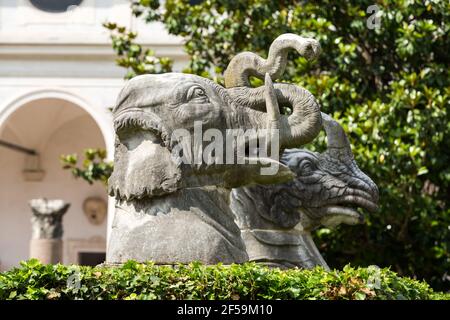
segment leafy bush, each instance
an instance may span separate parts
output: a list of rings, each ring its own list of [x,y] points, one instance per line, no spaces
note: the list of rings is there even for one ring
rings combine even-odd
[[[292,299],[356,299],[360,300],[399,299],[449,299],[450,295],[434,292],[426,283],[399,276],[388,269],[354,268],[346,265],[342,271],[326,271],[321,268],[310,270],[293,269],[284,271],[260,266],[253,263],[227,266],[220,265],[208,266],[197,263],[172,267],[168,266],[156,266],[150,263],[142,264],[130,261],[120,267],[96,267],[53,265],[42,265],[36,258],[22,263],[20,267],[0,274],[0,300],[9,299],[142,299]]]
[[[335,1],[327,0],[305,1],[285,0],[281,1],[263,0],[206,0],[194,5],[186,0],[167,0],[162,7],[157,0],[134,0],[133,5],[134,14],[148,21],[162,21],[170,33],[184,38],[186,51],[191,58],[189,68],[184,71],[211,77],[218,82],[224,81],[221,75],[234,54],[248,50],[266,57],[269,46],[278,35],[290,32],[319,40],[324,50],[318,61],[311,63],[292,54],[282,81],[297,83],[309,89],[320,101],[323,111],[332,115],[341,122],[349,136],[356,159],[361,168],[377,183],[380,189],[381,208],[379,212],[368,216],[366,225],[353,227],[341,226],[334,230],[320,228],[315,235],[321,252],[332,267],[342,268],[345,264],[391,266],[399,274],[425,278],[435,289],[450,290],[450,209],[448,205],[450,174],[450,98],[449,54],[450,50],[450,10],[447,1],[431,0],[395,0],[387,1],[359,0]],[[155,61],[141,49],[129,53],[128,31],[113,24],[106,24],[113,32],[114,47],[120,57],[119,64],[128,68],[128,77],[148,72],[144,61]],[[368,28],[367,23],[374,20],[373,12],[367,9],[374,3],[378,5],[379,28]],[[122,59],[128,55],[132,57],[125,63]],[[124,46],[119,45],[121,37],[125,39]]]
[[[61,155],[60,159],[63,169],[72,171],[71,172],[74,178],[81,178],[86,181],[90,184],[92,184],[96,181],[101,181],[105,186],[107,183],[107,181],[112,172],[113,168],[112,162],[106,160],[106,150],[102,149],[84,149],[84,160],[81,167],[78,166],[78,154]]]

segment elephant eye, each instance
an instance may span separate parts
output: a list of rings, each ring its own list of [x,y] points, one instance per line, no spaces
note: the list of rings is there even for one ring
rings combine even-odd
[[[194,90],[194,94],[192,95],[197,96],[205,96],[206,94],[203,89],[199,88],[195,88]]]
[[[203,102],[208,101],[208,98],[204,89],[198,86],[194,86],[190,88],[187,93],[187,99],[188,101],[193,100],[199,100]]]
[[[313,162],[307,159],[305,159],[299,163],[298,167],[300,171],[301,175],[308,175],[312,174],[315,169],[315,166]]]

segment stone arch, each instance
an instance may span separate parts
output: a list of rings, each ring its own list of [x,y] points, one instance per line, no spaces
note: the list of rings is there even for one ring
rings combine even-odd
[[[91,188],[87,183],[71,178],[69,172],[64,172],[59,166],[59,170],[65,175],[64,180],[57,180],[60,175],[51,175],[47,181],[45,177],[42,184],[38,184],[15,180],[10,173],[5,174],[5,180],[0,183],[0,189],[5,188],[7,195],[0,196],[0,214],[4,231],[9,232],[11,237],[20,236],[28,241],[31,234],[31,226],[29,220],[31,216],[31,211],[27,203],[31,198],[40,197],[60,197],[72,203],[72,214],[65,219],[81,219],[82,221],[74,225],[81,230],[85,228],[85,232],[78,235],[73,232],[67,232],[67,239],[71,243],[68,248],[73,248],[73,242],[81,242],[85,244],[81,251],[89,251],[89,243],[95,243],[97,249],[102,246],[107,237],[107,220],[99,227],[88,224],[82,210],[82,201],[89,196],[101,196],[108,201],[108,220],[113,206],[106,196],[106,190],[97,187],[86,191],[87,188]],[[67,132],[76,132],[78,123],[76,119],[84,119],[81,123],[90,123],[89,128],[97,128],[93,132],[98,143],[102,141],[101,145],[92,145],[92,147],[102,146],[106,148],[110,160],[113,155],[114,133],[110,119],[104,106],[96,106],[86,99],[68,90],[49,88],[25,92],[7,101],[0,101],[0,138],[5,133],[9,135],[21,134],[21,127],[15,125],[23,123],[18,121],[16,115],[22,112],[22,116],[26,116],[28,107],[40,107],[40,103],[44,104],[49,101],[53,101],[55,105],[62,103],[58,112],[66,113],[66,106],[70,106],[72,111],[79,108],[74,114],[79,114],[80,118],[72,118],[65,122],[66,118],[60,118],[60,122],[52,123],[52,127],[49,131],[49,140],[39,144],[38,151],[47,150],[50,139],[57,139],[50,143],[53,147],[58,140],[60,144],[62,138],[55,138],[60,132],[65,130],[66,126],[70,127]],[[20,252],[15,255],[8,255],[10,251],[6,248],[11,247],[12,243],[2,246],[0,242],[0,262],[2,269],[8,268],[18,264],[19,259],[28,259],[26,244],[14,243],[15,251]],[[22,170],[16,160],[22,160],[17,157],[5,153],[5,160],[14,171]],[[52,147],[52,153],[45,156],[52,159],[58,148]],[[17,139],[18,143],[26,147],[26,139]],[[64,251],[65,258],[74,253]],[[13,194],[24,193],[15,199]],[[22,133],[25,138],[33,134]],[[52,172],[56,172],[56,167],[52,164]],[[35,109],[31,114],[35,115],[39,112]],[[67,231],[73,224],[68,222]],[[71,198],[71,193],[77,194],[80,189],[79,195],[75,195]],[[67,189],[63,192],[59,193],[59,189]],[[5,241],[5,237],[0,237],[0,241]],[[78,153],[78,149],[69,151]],[[83,141],[88,142],[83,134]],[[52,107],[47,105],[45,111]],[[20,179],[18,175],[14,174],[15,178]],[[52,187],[54,191],[48,192]],[[6,126],[12,122],[12,126]],[[64,262],[72,262],[65,259]]]
[[[106,116],[105,118],[106,113],[103,106],[96,107],[84,98],[79,96],[76,94],[67,90],[51,88],[45,88],[37,90],[33,90],[17,96],[11,99],[2,105],[0,105],[0,135],[9,116],[26,104],[41,99],[58,99],[67,101],[81,108],[90,115],[97,125],[102,133],[109,159],[112,159],[114,148],[113,141],[114,143],[112,127]]]

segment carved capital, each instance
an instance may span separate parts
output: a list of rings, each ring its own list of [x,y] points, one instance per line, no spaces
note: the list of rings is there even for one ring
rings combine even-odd
[[[70,203],[66,203],[65,201],[58,199],[52,200],[48,200],[44,198],[39,199],[34,199],[29,202],[33,215],[31,219],[32,227],[32,239],[60,239],[63,234],[62,218],[70,206]]]

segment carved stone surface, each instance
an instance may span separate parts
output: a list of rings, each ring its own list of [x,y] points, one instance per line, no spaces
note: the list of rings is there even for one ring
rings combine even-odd
[[[83,203],[83,211],[89,222],[94,225],[98,225],[102,224],[106,216],[107,212],[107,205],[104,199],[103,199],[99,197],[88,197]]]
[[[46,264],[51,263],[53,264],[62,262],[62,239],[63,232],[62,217],[67,211],[70,205],[62,200],[33,199],[29,202],[33,215],[31,219],[32,227],[32,238],[30,242],[30,258],[36,258]]]
[[[109,181],[109,193],[116,198],[116,207],[107,254],[107,264],[122,263],[129,259],[141,261],[151,260],[161,264],[186,263],[197,260],[207,264],[221,262],[226,263],[243,262],[248,259],[244,243],[229,206],[230,188],[255,183],[265,184],[285,182],[292,178],[291,170],[281,164],[276,175],[261,175],[262,161],[251,164],[227,164],[219,161],[209,162],[203,157],[191,163],[185,162],[185,147],[188,146],[194,155],[208,145],[203,141],[181,139],[174,133],[181,130],[195,136],[197,122],[201,123],[202,129],[215,129],[218,134],[225,138],[229,129],[279,129],[279,148],[302,145],[313,140],[320,131],[321,121],[319,106],[312,94],[296,85],[272,83],[284,70],[287,50],[293,48],[308,58],[314,58],[321,51],[317,41],[293,35],[283,35],[276,39],[269,50],[269,58],[265,60],[251,53],[244,53],[235,57],[226,73],[226,89],[207,79],[195,75],[174,73],[139,76],[129,81],[120,94],[116,106],[113,111],[116,134],[114,171]],[[265,79],[265,86],[251,89],[247,79],[251,75]],[[291,105],[293,112],[290,116],[280,115],[278,103]],[[261,134],[257,130],[250,139],[259,139]],[[240,146],[238,142],[231,150],[232,156]],[[182,157],[179,152],[181,145],[183,152]],[[222,149],[227,149],[224,140]]]
[[[33,199],[29,203],[33,214],[31,219],[32,227],[32,239],[58,239],[62,237],[63,233],[62,217],[67,211],[70,205],[62,200]]]
[[[56,264],[62,262],[63,246],[63,241],[60,239],[31,239],[30,244],[30,258],[35,258],[39,260],[44,264]]]
[[[365,219],[355,208],[360,207],[370,211],[376,211],[378,200],[378,189],[372,180],[359,169],[353,157],[348,139],[340,125],[329,116],[322,113],[324,129],[327,135],[328,148],[323,154],[300,149],[289,149],[284,152],[281,161],[297,174],[293,181],[276,185],[245,187],[233,189],[231,196],[231,207],[241,231],[250,260],[280,267],[295,267],[311,268],[317,265],[329,268],[317,249],[311,237],[311,230],[321,225],[332,227],[341,223],[350,224],[360,223]]]

